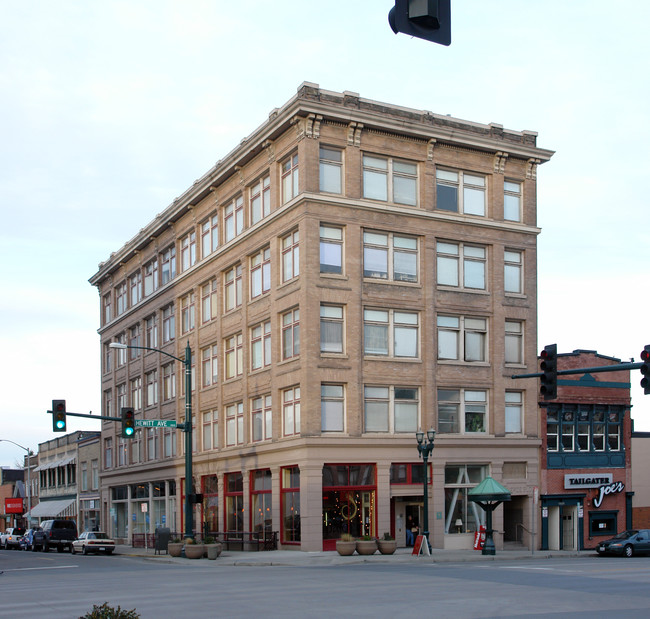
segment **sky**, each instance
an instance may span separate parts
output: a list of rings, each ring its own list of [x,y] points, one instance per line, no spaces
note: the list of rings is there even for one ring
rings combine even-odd
[[[0,466],[18,466],[26,452],[8,439],[37,452],[38,444],[56,437],[48,413],[52,399],[66,399],[68,411],[100,414],[99,296],[88,280],[103,262],[267,119],[269,112],[289,100],[305,80],[326,90],[358,92],[362,97],[520,131],[537,131],[539,147],[556,151],[552,160],[538,168],[538,239],[539,349],[556,342],[560,353],[585,348],[629,362],[650,342],[647,314],[650,297],[644,253],[650,243],[644,182],[650,168],[649,83],[648,76],[650,5],[648,1],[572,0],[452,0],[452,44],[447,47],[392,33],[386,18],[393,0],[249,0],[245,3],[222,0],[0,0],[0,393]],[[650,396],[644,396],[637,369],[631,373],[634,429],[650,431]],[[100,429],[99,420],[68,418],[68,431]]]

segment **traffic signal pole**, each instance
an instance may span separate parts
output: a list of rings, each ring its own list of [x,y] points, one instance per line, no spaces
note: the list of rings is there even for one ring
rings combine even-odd
[[[629,362],[615,365],[591,367],[585,368],[577,368],[566,370],[558,370],[556,375],[569,375],[589,373],[612,372],[626,370],[640,369],[646,364],[639,362]],[[530,378],[535,378],[544,376],[544,372],[533,373],[516,375],[511,376],[512,379]]]

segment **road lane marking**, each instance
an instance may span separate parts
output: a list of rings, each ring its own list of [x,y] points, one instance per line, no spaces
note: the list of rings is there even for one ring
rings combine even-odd
[[[80,566],[72,565],[67,566],[58,566],[44,567],[22,568],[15,568],[1,570],[4,572],[34,571],[45,570],[64,569],[77,568]]]

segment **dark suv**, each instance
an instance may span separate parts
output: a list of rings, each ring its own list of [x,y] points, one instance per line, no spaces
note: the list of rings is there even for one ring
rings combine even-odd
[[[44,535],[43,551],[48,552],[50,548],[56,547],[57,551],[61,552],[66,548],[72,553],[72,543],[77,537],[77,530],[76,523],[71,520],[67,520],[56,519],[42,522],[41,525]]]

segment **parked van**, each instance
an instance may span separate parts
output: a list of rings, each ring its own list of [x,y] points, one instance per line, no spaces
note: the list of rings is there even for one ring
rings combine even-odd
[[[72,553],[72,542],[78,537],[76,523],[71,520],[55,519],[45,521],[41,523],[44,534],[44,540],[43,551],[48,552],[50,548],[56,547],[57,551],[61,552],[65,549]]]

